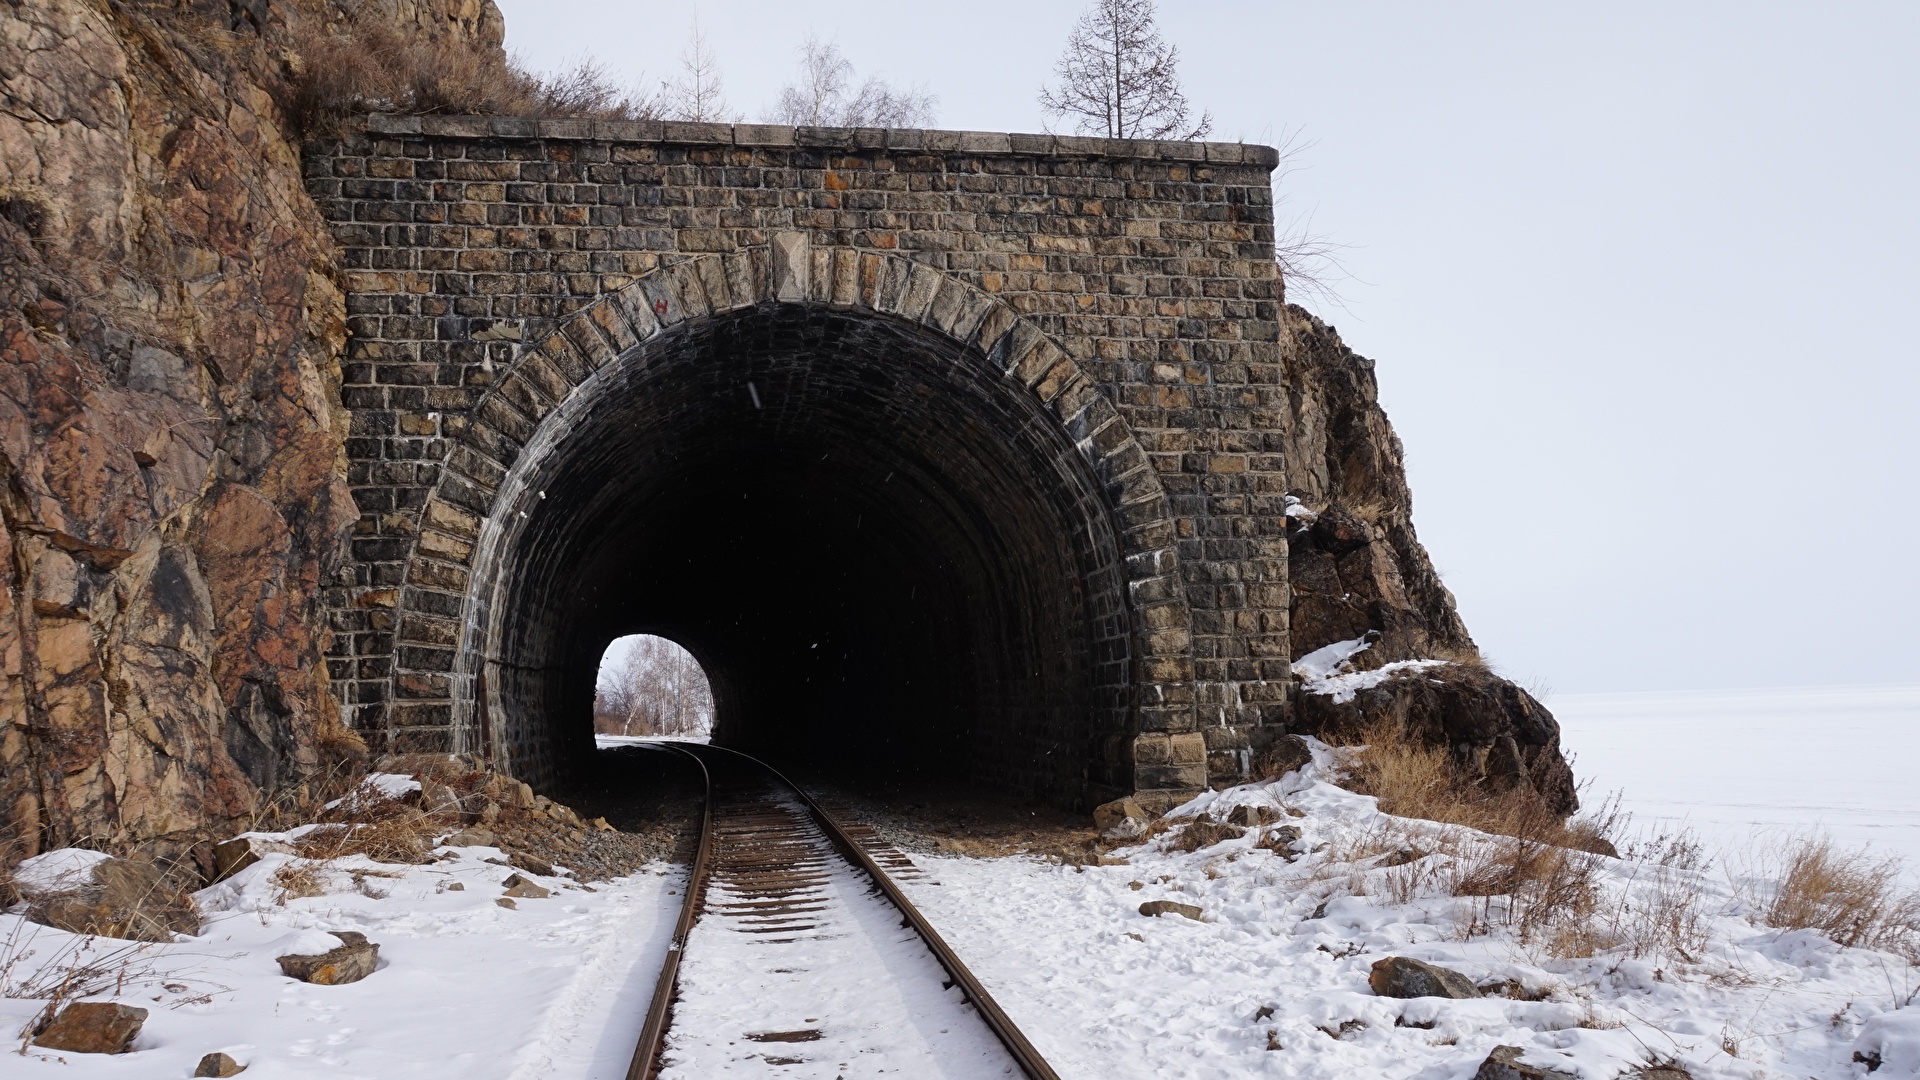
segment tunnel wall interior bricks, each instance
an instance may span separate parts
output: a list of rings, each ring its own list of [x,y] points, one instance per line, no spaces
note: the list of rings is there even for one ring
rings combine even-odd
[[[593,670],[610,638],[641,631],[674,638],[699,658],[716,691],[716,740],[771,755],[882,773],[931,770],[1080,807],[1131,791],[1159,806],[1246,774],[1251,756],[1287,729],[1289,680],[1281,385],[1269,174],[1278,157],[1267,147],[941,132],[375,116],[365,132],[311,149],[307,183],[331,221],[346,269],[352,335],[341,394],[351,413],[350,478],[361,513],[347,566],[328,593],[335,635],[328,666],[349,721],[379,750],[478,752],[537,785],[559,782],[590,752]]]

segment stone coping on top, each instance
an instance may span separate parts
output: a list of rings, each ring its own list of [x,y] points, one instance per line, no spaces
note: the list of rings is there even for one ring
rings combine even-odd
[[[1276,168],[1280,158],[1278,150],[1269,146],[1229,142],[1117,139],[1080,136],[893,128],[798,127],[783,125],[533,118],[494,116],[372,114],[366,118],[368,135],[415,135],[454,138],[527,138],[590,141],[862,150],[872,149],[974,154],[1056,157],[1100,157]]]

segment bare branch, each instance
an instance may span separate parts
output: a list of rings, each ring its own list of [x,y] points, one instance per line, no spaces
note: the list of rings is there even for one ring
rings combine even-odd
[[[899,89],[876,77],[870,77],[855,91],[850,93],[855,71],[833,42],[822,42],[811,36],[802,44],[800,79],[783,87],[769,121],[797,126],[876,127],[915,127],[932,125],[935,99],[922,88]]]

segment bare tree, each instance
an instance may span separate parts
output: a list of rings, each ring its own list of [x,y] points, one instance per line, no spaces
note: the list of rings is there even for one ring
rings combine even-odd
[[[872,127],[922,127],[932,125],[935,99],[922,88],[899,89],[876,77],[870,77],[850,94],[854,73],[853,65],[841,54],[836,44],[810,37],[801,45],[801,69],[798,81],[783,87],[770,118],[772,122],[799,126]]]
[[[681,76],[663,85],[662,108],[667,119],[696,122],[727,123],[738,119],[725,100],[723,78],[713,51],[709,48],[696,17],[693,21],[689,43],[680,56]]]
[[[1190,106],[1181,89],[1177,73],[1178,48],[1163,41],[1155,24],[1153,0],[1099,0],[1080,18],[1056,67],[1058,84],[1041,89],[1041,106],[1056,116],[1073,117],[1078,132],[1115,138],[1201,139],[1211,131],[1211,115],[1203,112],[1197,122],[1189,124]]]
[[[684,649],[665,638],[642,634],[616,664],[602,667],[596,690],[594,710],[596,731],[602,734],[627,735],[702,735],[711,730],[714,710],[710,687],[700,664]]]

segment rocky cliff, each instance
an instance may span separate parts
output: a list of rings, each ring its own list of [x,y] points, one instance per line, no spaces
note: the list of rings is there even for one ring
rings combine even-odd
[[[249,815],[277,792],[294,796],[356,745],[328,691],[320,593],[356,515],[347,488],[337,381],[346,314],[323,224],[301,186],[297,144],[282,119],[301,21],[345,19],[347,9],[327,2],[11,0],[0,6],[0,502],[0,820],[19,855],[85,838],[97,844],[162,842]],[[500,45],[501,21],[490,0],[390,0],[374,13],[394,23]]]
[[[1530,786],[1559,814],[1571,813],[1578,806],[1571,771],[1560,752],[1558,727],[1548,710],[1525,690],[1486,669],[1449,593],[1415,535],[1402,446],[1379,403],[1373,362],[1347,349],[1333,329],[1298,306],[1287,306],[1283,328],[1291,416],[1286,447],[1293,520],[1290,525],[1291,644],[1295,660],[1341,642],[1368,642],[1348,663],[1353,671],[1376,671],[1388,665],[1437,658],[1443,665],[1406,665],[1374,686],[1353,685],[1350,699],[1303,684],[1294,699],[1293,728],[1326,735],[1355,733],[1388,720],[1422,741],[1451,746],[1468,770],[1496,789]]]

